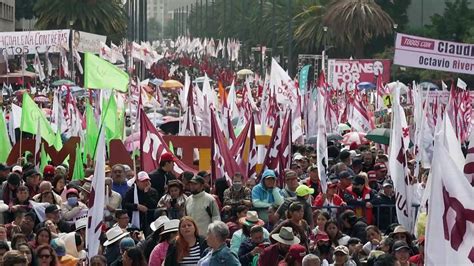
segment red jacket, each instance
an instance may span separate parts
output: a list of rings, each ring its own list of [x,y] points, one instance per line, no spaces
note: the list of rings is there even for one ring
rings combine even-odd
[[[369,187],[365,186],[362,192],[362,196],[360,197],[355,193],[352,190],[352,185],[346,189],[346,191],[344,199],[349,206],[354,207],[354,211],[358,217],[364,216],[366,219],[367,224],[373,224],[373,213],[372,208],[366,208],[365,206],[367,202],[370,202],[375,199],[373,199],[372,191]]]
[[[313,202],[313,206],[319,207],[323,207],[324,203],[323,194],[321,193],[320,192]],[[335,194],[333,196],[332,203],[336,206],[341,206],[344,202],[344,201],[339,195]]]

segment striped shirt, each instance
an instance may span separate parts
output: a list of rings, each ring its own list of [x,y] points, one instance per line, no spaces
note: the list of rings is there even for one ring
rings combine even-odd
[[[198,241],[197,240],[194,246],[190,248],[189,255],[184,257],[183,258],[179,263],[179,265],[186,266],[197,265],[197,263],[200,259],[201,257],[201,253],[200,246]]]

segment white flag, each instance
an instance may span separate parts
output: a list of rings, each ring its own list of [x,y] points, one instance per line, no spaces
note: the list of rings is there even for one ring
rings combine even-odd
[[[61,65],[63,70],[64,76],[69,77],[70,77],[70,75],[68,63],[67,54],[66,50],[62,47],[61,46],[60,51]]]
[[[436,136],[432,167],[431,186],[431,190],[428,207],[428,218],[426,232],[425,265],[474,265],[474,200],[473,202],[474,188],[465,177],[463,173],[458,167],[448,148],[442,138],[447,138],[445,130],[441,130],[441,134]],[[445,129],[451,127],[451,131],[454,131],[450,123],[445,123]],[[445,114],[445,118],[449,117]]]
[[[396,206],[397,218],[400,224],[404,226],[409,232],[413,232],[414,222],[412,206],[413,188],[410,178],[409,171],[407,167],[407,157],[406,155],[410,140],[409,135],[409,130],[406,119],[404,110],[400,104],[400,86],[396,86],[393,91],[393,103],[392,108],[393,112],[392,127],[392,133],[390,139],[390,152],[389,171],[394,184],[394,188],[396,195]]]
[[[45,74],[43,70],[39,56],[37,52],[35,52],[35,55],[33,67],[34,67],[35,71],[38,75],[41,82],[42,81],[46,79]]]
[[[140,228],[140,214],[138,210],[137,211],[133,211],[132,216],[131,224],[135,226],[136,228]],[[137,183],[136,183],[134,187],[134,204],[139,204],[138,194]],[[136,178],[135,181],[137,181]]]
[[[86,231],[86,245],[89,259],[98,254],[100,243],[99,236],[100,238],[103,221],[105,201],[105,162],[106,158],[104,130],[101,130],[99,136],[95,160],[96,163],[92,182],[91,191],[89,198],[88,225]]]
[[[317,113],[318,117],[317,122],[317,164],[319,176],[323,193],[325,193],[327,188],[327,170],[328,162],[327,139],[326,125],[325,114],[325,109],[326,101],[321,91],[324,88],[318,88],[317,109]]]
[[[73,50],[73,53],[75,60],[76,65],[81,75],[82,73],[83,75],[83,68],[81,64],[81,58],[78,51],[77,50]]]
[[[50,77],[52,74],[53,67],[49,57],[49,52],[48,54],[49,49],[48,47],[48,50],[46,50],[45,54],[47,69],[48,76]]]

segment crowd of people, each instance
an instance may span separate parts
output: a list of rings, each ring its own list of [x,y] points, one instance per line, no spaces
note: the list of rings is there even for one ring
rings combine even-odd
[[[271,169],[264,170],[257,180],[238,173],[231,177],[214,180],[208,172],[202,171],[195,174],[186,171],[177,176],[173,171],[175,156],[170,153],[163,154],[159,160],[159,168],[149,173],[135,171],[129,165],[106,165],[104,216],[102,230],[100,255],[87,259],[86,235],[88,204],[94,170],[86,168],[84,180],[71,180],[66,176],[69,170],[66,165],[46,166],[42,172],[37,171],[30,156],[11,166],[0,164],[0,212],[0,257],[3,265],[81,265],[87,261],[91,265],[308,265],[396,265],[423,265],[424,241],[422,234],[417,239],[401,225],[397,224],[393,183],[388,174],[387,168],[388,156],[371,146],[361,146],[351,150],[334,145],[329,147],[332,156],[326,189],[323,193],[316,163],[316,153],[311,146],[293,146],[292,166],[283,173],[277,173]],[[420,181],[419,190],[424,188],[424,179]]]

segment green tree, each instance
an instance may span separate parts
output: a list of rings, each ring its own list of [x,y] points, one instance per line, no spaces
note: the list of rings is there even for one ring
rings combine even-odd
[[[377,4],[372,0],[349,0],[341,1],[333,0],[328,8],[324,18],[323,23],[329,27],[331,31],[338,34],[332,34],[337,46],[346,48],[353,52],[356,58],[364,58],[364,46],[371,41],[374,37],[381,36],[385,36],[392,33],[392,28],[394,23],[391,17]]]
[[[35,26],[39,29],[64,29],[71,28],[75,30],[80,30],[105,35],[115,43],[120,43],[125,36],[127,28],[127,15],[121,0],[38,0],[35,5],[34,10],[38,18]]]

